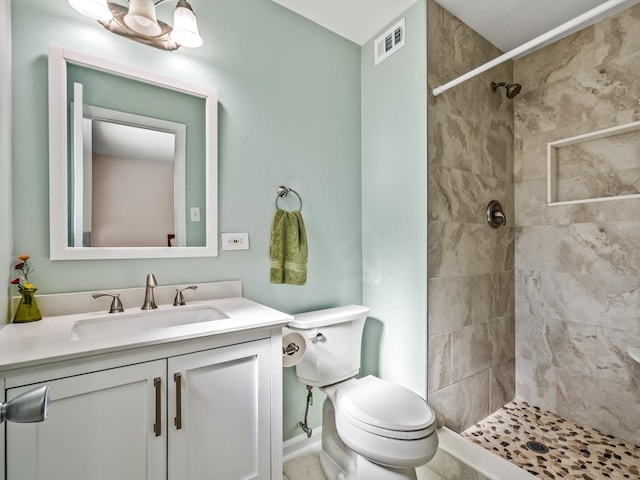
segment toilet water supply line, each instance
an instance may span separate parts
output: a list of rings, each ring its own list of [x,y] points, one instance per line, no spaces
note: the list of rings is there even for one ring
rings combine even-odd
[[[298,426],[305,432],[308,438],[311,438],[312,434],[312,429],[307,425],[308,418],[309,408],[313,403],[313,399],[312,386],[308,385],[306,387],[308,391],[306,401],[306,405],[304,417],[304,420],[298,422]]]
[[[615,13],[616,9],[626,4],[634,5],[639,1],[627,0],[609,0],[576,17],[508,52],[492,60],[441,86],[434,88],[432,92],[435,97],[446,91],[504,62],[519,56],[532,52],[537,48],[545,45],[550,42],[555,41],[588,25],[588,21],[595,20],[610,12]]]

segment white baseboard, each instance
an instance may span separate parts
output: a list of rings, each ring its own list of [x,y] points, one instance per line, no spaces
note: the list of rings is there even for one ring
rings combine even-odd
[[[283,462],[285,462],[302,455],[321,450],[321,440],[322,428],[318,427],[313,429],[311,438],[308,438],[306,434],[302,434],[298,436],[288,440],[283,443]]]

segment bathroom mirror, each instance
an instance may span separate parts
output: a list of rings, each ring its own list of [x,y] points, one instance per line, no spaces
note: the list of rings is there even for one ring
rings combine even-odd
[[[53,260],[194,257],[217,256],[217,92],[113,63],[64,48],[49,46],[50,225],[50,255]]]

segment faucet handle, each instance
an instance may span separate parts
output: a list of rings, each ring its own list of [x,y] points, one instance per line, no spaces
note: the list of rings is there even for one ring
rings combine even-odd
[[[183,293],[181,293],[185,290],[197,290],[198,287],[195,285],[190,285],[192,286],[188,286],[181,289],[176,289],[176,294],[174,299],[173,306],[182,306],[186,305],[186,304]]]
[[[113,294],[105,292],[97,292],[92,294],[92,297],[95,299],[106,296],[111,297],[112,301],[110,307],[109,313],[124,312],[124,308],[120,299],[120,294]]]

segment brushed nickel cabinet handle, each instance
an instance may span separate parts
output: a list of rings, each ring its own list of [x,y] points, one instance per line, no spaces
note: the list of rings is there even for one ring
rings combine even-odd
[[[180,430],[182,427],[182,409],[181,402],[182,404],[181,391],[181,373],[174,373],[174,381],[176,385],[176,416],[174,420],[175,425],[177,430]]]
[[[155,417],[154,432],[156,437],[161,435],[161,417],[162,413],[161,402],[161,397],[162,393],[161,388],[161,377],[154,378],[155,400]]]

